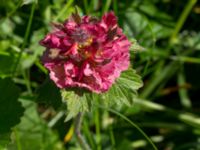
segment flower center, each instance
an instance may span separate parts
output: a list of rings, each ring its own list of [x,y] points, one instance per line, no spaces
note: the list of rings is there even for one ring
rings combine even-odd
[[[78,45],[78,49],[80,49],[80,50],[84,48],[85,47],[90,46],[93,40],[90,36],[87,40],[82,43],[79,43]]]
[[[72,34],[72,39],[76,42],[80,44],[82,44],[86,42],[90,36],[89,35],[86,31],[80,28],[76,28],[74,32]]]
[[[77,46],[79,54],[80,54],[85,58],[89,58],[92,54],[91,52],[87,50],[87,47],[91,45],[93,41],[92,37],[88,33],[87,31],[82,29],[83,28],[76,28],[72,35],[72,39],[76,42],[77,42]]]

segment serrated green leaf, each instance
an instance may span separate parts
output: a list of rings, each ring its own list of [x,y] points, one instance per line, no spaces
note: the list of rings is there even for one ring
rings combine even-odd
[[[143,83],[140,76],[137,74],[136,75],[136,71],[132,69],[130,69],[128,70],[123,72],[120,77],[117,81],[118,84],[121,84],[125,87],[129,89],[136,90],[142,87],[143,85]]]
[[[36,102],[41,103],[42,103],[53,106],[54,108],[58,108],[62,103],[62,100],[61,95],[59,90],[52,81],[48,78],[49,79],[46,79],[44,83],[41,85],[37,91],[37,95]]]
[[[69,91],[63,90],[62,93],[63,101],[66,102],[67,106],[67,114],[66,114],[67,116],[65,120],[66,121],[67,121],[76,116],[80,112],[84,112],[89,110],[89,106],[85,95],[80,96],[73,91]]]
[[[10,131],[11,128],[20,122],[20,117],[23,115],[24,109],[21,104],[18,100],[19,94],[20,94],[20,90],[15,85],[10,78],[1,79],[0,77],[0,89],[1,93],[0,102],[0,132],[1,134]]]
[[[92,105],[97,105],[100,103],[105,106],[108,107],[115,105],[122,105],[124,104],[130,106],[137,95],[137,89],[138,89],[142,86],[142,82],[140,76],[136,74],[135,70],[129,69],[121,74],[121,76],[111,88],[108,92],[100,94],[98,94],[90,92],[83,92],[80,97],[80,95],[76,94],[77,93],[73,91],[69,91],[63,90],[62,92],[62,96],[65,103],[66,101],[67,109],[67,114],[66,121],[76,116],[79,112],[83,112],[88,111],[91,109]]]
[[[137,95],[137,91],[143,84],[141,79],[139,75],[137,75],[135,70],[131,69],[130,69],[126,71],[125,71],[121,74],[120,78],[118,78],[116,82],[111,88],[109,91],[101,95],[105,102],[107,106],[116,104],[119,105],[125,104],[129,106],[132,104],[134,99]]]
[[[136,39],[130,39],[131,43],[132,43],[131,46],[130,50],[134,52],[141,51],[143,51],[145,48],[140,45],[139,44]]]

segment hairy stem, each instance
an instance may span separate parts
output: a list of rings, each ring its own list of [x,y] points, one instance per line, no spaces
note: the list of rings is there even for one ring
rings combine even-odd
[[[91,150],[91,149],[85,140],[81,133],[81,129],[83,116],[83,113],[79,113],[75,119],[75,133],[77,137],[79,143],[83,150]]]

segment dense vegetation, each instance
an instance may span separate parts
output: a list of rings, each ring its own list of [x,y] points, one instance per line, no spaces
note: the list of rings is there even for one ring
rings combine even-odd
[[[76,5],[81,15],[90,15],[101,17],[105,12],[114,11],[118,18],[119,24],[133,44],[131,50],[131,65],[142,78],[144,83],[142,88],[139,89],[137,97],[133,99],[133,104],[130,106],[119,104],[109,108],[101,105],[94,105],[90,112],[85,113],[81,132],[92,149],[103,150],[111,149],[122,150],[140,149],[148,150],[153,149],[148,140],[149,137],[159,150],[200,150],[200,104],[199,100],[200,82],[199,78],[200,70],[200,30],[199,26],[200,4],[197,0],[124,0],[40,0],[1,0],[0,5],[0,116],[0,149],[11,150],[63,150],[68,149],[73,150],[80,149],[74,130],[75,123],[72,119],[65,123],[66,105],[62,101],[62,97],[58,89],[53,82],[49,80],[48,72],[43,66],[40,59],[44,49],[39,43],[46,33],[50,31],[52,22],[61,22],[68,18],[75,9]],[[104,100],[111,101],[112,97]],[[148,136],[146,138],[143,132]]]

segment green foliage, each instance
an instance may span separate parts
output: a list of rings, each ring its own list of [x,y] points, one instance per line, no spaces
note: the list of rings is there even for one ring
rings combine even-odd
[[[9,144],[10,140],[10,135],[11,137],[10,132],[7,133],[1,134],[0,135],[0,149],[3,149],[4,148]]]
[[[80,96],[73,91],[67,91],[63,90],[62,93],[63,101],[66,102],[67,108],[67,116],[65,120],[66,121],[67,121],[72,118],[76,116],[80,112],[84,112],[89,110],[89,107],[86,96],[84,94]]]
[[[12,66],[15,61],[15,57],[13,56],[11,55],[13,54],[3,53],[1,54],[0,55],[0,61],[1,59],[0,68],[0,77],[9,76],[11,75],[12,71]]]
[[[22,4],[20,5],[27,5],[33,3],[37,3],[37,0],[22,0]]]
[[[37,92],[37,96],[36,101],[38,103],[45,103],[46,105],[53,106],[55,108],[59,108],[59,107],[61,104],[61,94],[59,90],[53,82],[54,81],[52,81],[48,78],[47,78],[42,85],[38,88]]]
[[[137,94],[137,90],[141,87],[142,87],[142,82],[140,76],[136,74],[135,70],[131,69],[128,70],[123,72],[120,77],[121,78],[117,79],[116,84],[113,85],[109,91],[104,94],[100,95],[104,101],[103,102],[104,104],[109,106],[110,104],[111,106],[114,104],[121,105],[126,104],[127,106],[131,106],[129,105],[133,104],[135,97],[136,99]]]
[[[37,107],[35,103],[28,101],[23,101],[23,106],[26,107],[26,111],[24,112],[24,116],[23,116],[19,125],[15,128],[13,137],[12,139],[13,141],[7,145],[7,149],[17,150],[21,148],[29,150],[43,149],[44,150],[64,150],[63,143],[59,142],[57,133],[51,130],[41,117],[39,115],[37,111]]]
[[[132,1],[128,0],[84,0],[80,1],[70,0],[1,0],[0,5],[0,113],[0,149],[11,150],[63,150],[67,149],[74,150],[81,149],[78,145],[73,131],[74,123],[71,119],[80,111],[86,112],[83,121],[84,126],[81,131],[83,135],[94,150],[113,149],[117,150],[142,149],[147,150],[151,149],[149,142],[133,124],[137,124],[148,136],[155,144],[158,149],[185,150],[191,149],[196,150],[200,150],[200,144],[199,140],[200,134],[200,111],[199,95],[200,85],[199,75],[200,73],[200,58],[199,1],[195,0],[182,1],[162,0],[136,0]],[[48,74],[47,70],[42,66],[40,58],[44,50],[38,43],[51,28],[50,23],[64,21],[73,11],[76,4],[81,16],[87,14],[99,17],[104,13],[113,10],[118,17],[119,24],[132,43],[131,51],[131,65],[128,71],[123,72],[121,76],[107,93],[101,94],[92,94],[88,92],[81,93],[67,90],[61,93],[54,83],[47,78]],[[141,79],[135,72],[142,76],[144,83],[142,87]],[[69,121],[64,123],[65,117],[65,112]],[[65,104],[63,106],[61,94],[63,95]]]
[[[0,79],[0,89],[1,93],[3,93],[0,98],[0,111],[1,109],[0,118],[0,123],[1,121],[0,130],[0,134],[5,133],[11,130],[11,128],[20,122],[20,118],[23,114],[24,109],[18,99],[20,92],[19,90],[14,84],[10,78],[6,78],[4,79]]]
[[[136,74],[136,71],[132,69],[128,69],[130,70],[125,71],[121,74],[120,78],[117,79],[116,83],[112,86],[110,90],[106,92],[101,94],[97,94],[89,92],[86,92],[80,93],[80,91],[72,91],[62,90],[62,93],[63,101],[66,102],[67,108],[67,114],[66,121],[74,117],[80,112],[84,112],[88,111],[92,109],[91,106],[98,105],[102,104],[108,107],[110,107],[114,105],[123,106],[124,104],[128,106],[130,106],[134,101],[137,95],[137,90],[142,86],[142,82],[140,76]]]

